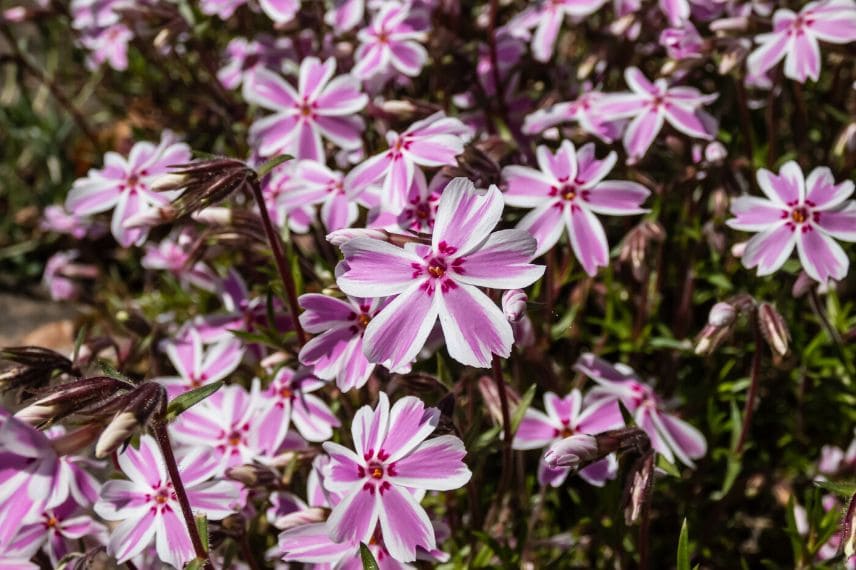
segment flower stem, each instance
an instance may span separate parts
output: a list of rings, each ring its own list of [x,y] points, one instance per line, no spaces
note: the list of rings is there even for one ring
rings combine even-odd
[[[183,517],[197,558],[203,561],[203,567],[207,570],[214,570],[213,565],[210,560],[208,553],[201,540],[187,494],[181,479],[178,467],[169,438],[166,423],[163,418],[158,418],[153,423],[153,431],[163,455],[169,476],[181,508]]]
[[[306,336],[299,321],[299,308],[296,291],[296,286],[292,275],[286,262],[282,245],[279,235],[274,228],[262,194],[260,183],[257,177],[253,177],[250,183],[254,198],[258,206],[266,236],[270,244],[276,265],[285,289],[291,317],[298,341],[301,347],[306,344]]]
[[[501,409],[503,424],[503,446],[502,450],[503,462],[499,495],[500,500],[510,482],[511,471],[513,467],[511,455],[512,451],[511,445],[512,441],[511,424],[509,402],[501,366],[501,362],[498,356],[494,354],[492,358],[492,363],[493,377],[496,384],[500,399]]]
[[[762,336],[757,317],[753,314],[751,317],[751,325],[753,330],[755,347],[751,365],[750,376],[750,384],[744,409],[743,420],[739,437],[735,449],[737,455],[741,454],[747,437],[755,405],[759,381],[762,349]]]
[[[244,558],[251,570],[258,570],[258,566],[254,556],[248,540],[247,534],[245,531],[241,536],[240,543],[240,547]]]

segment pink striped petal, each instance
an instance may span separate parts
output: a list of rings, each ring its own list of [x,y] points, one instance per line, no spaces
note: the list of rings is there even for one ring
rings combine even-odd
[[[807,190],[806,201],[812,203],[814,208],[826,210],[834,208],[841,204],[853,194],[854,190],[854,185],[853,181],[848,180],[836,185],[831,170],[827,167],[816,167],[809,175],[806,181],[806,186]]]
[[[92,170],[89,176],[75,181],[66,199],[65,206],[68,211],[77,215],[88,215],[109,210],[115,206],[121,194],[117,181],[101,177]]]
[[[838,243],[822,232],[810,226],[806,225],[796,231],[796,244],[801,263],[807,274],[814,279],[825,284],[829,279],[842,280],[847,274],[849,266],[849,258]]]
[[[367,405],[360,408],[354,418],[351,430],[355,449],[357,454],[367,460],[374,458],[380,451],[388,430],[390,409],[388,397],[385,392],[380,392],[378,403],[375,409]]]
[[[599,267],[608,265],[608,244],[603,227],[595,215],[586,208],[575,206],[565,209],[565,219],[573,251],[588,275],[595,276]]]
[[[317,57],[309,57],[304,59],[301,63],[299,71],[298,88],[299,93],[302,97],[311,101],[315,101],[335,73],[336,63],[334,59],[330,58],[322,63]]]
[[[454,277],[458,281],[472,285],[501,289],[525,288],[538,280],[544,274],[544,266],[539,266],[529,263],[535,254],[537,242],[528,232],[518,229],[495,231],[478,250],[464,258],[459,258],[461,265],[455,269],[458,273]]]
[[[407,147],[407,153],[416,164],[435,167],[456,164],[456,157],[464,151],[462,137],[450,134],[438,134],[427,137],[414,138]]]
[[[675,104],[667,104],[665,107],[665,117],[669,124],[679,131],[691,137],[701,138],[706,140],[710,140],[714,137],[707,129],[705,123],[701,120],[699,112],[694,109]]]
[[[317,523],[294,527],[279,534],[278,545],[285,561],[297,561],[309,564],[326,564],[332,566],[340,561],[357,555],[358,545],[357,541],[334,542],[330,537],[324,523]]]
[[[342,75],[332,79],[323,90],[316,101],[318,113],[324,116],[342,116],[355,114],[362,110],[368,102],[368,97],[360,91],[360,84],[357,79],[349,75]]]
[[[362,459],[351,450],[341,445],[328,441],[323,444],[323,448],[329,457],[329,463],[324,467],[323,478],[323,484],[326,490],[333,492],[347,492],[364,479],[365,474],[359,474],[363,464]]]
[[[555,182],[547,175],[535,169],[516,165],[503,167],[502,176],[506,182],[507,188],[503,195],[506,204],[518,207],[532,208],[540,205],[550,198],[550,194]]]
[[[329,116],[319,115],[314,120],[316,127],[324,136],[336,145],[344,149],[351,150],[361,149],[362,144],[362,139],[361,135],[364,130],[364,123],[361,117],[357,115],[351,116]]]
[[[388,431],[380,450],[388,457],[387,461],[394,462],[408,454],[430,434],[434,431],[439,420],[440,412],[437,408],[426,408],[421,400],[411,395],[398,400],[390,411]]]
[[[559,487],[564,483],[570,473],[570,468],[564,467],[555,468],[548,466],[542,455],[538,468],[537,476],[539,484],[543,486],[549,485],[553,487]]]
[[[523,450],[538,449],[545,447],[557,438],[558,427],[553,420],[541,411],[530,408],[526,410],[523,418],[520,423],[512,444],[513,449]]]
[[[379,506],[380,498],[372,486],[366,486],[356,485],[350,493],[346,495],[332,511],[326,523],[326,528],[329,535],[336,542],[354,541],[368,543],[375,529],[379,516],[383,509]]]
[[[333,434],[333,428],[339,426],[340,422],[325,403],[319,398],[311,394],[303,394],[296,397],[293,402],[292,422],[304,439],[311,442],[318,442],[325,441],[331,438]]]
[[[112,531],[108,547],[108,553],[115,557],[119,564],[123,563],[137,555],[150,545],[158,528],[158,518],[153,510],[146,510],[137,518],[130,518],[124,521]]]
[[[544,202],[524,216],[517,225],[517,229],[524,230],[536,239],[537,245],[533,258],[538,257],[553,247],[558,241],[564,231],[563,216],[564,207],[561,202],[553,201]]]
[[[758,170],[756,177],[760,188],[769,199],[778,204],[792,206],[803,202],[805,194],[805,183],[802,171],[798,164],[794,161],[789,161],[783,165],[777,175],[765,169]]]
[[[749,240],[742,258],[743,265],[748,268],[758,267],[758,275],[768,275],[779,269],[790,256],[797,241],[794,230],[787,225],[783,223],[772,227],[758,234]]]
[[[761,42],[761,45],[754,50],[747,58],[747,68],[751,76],[760,76],[775,66],[789,53],[791,44],[790,36],[786,33],[782,32],[776,32],[774,33],[766,34],[756,37],[757,41]]]
[[[826,211],[817,213],[818,217],[815,223],[826,233],[835,238],[843,241],[852,242],[856,242],[856,203],[851,201],[847,206],[836,211]]]
[[[370,298],[401,293],[414,283],[413,264],[423,265],[421,258],[409,251],[386,242],[370,238],[359,237],[348,241],[340,247],[349,268],[337,280],[338,286],[348,295]]]
[[[593,212],[610,215],[632,215],[644,213],[649,211],[641,206],[650,194],[649,190],[640,184],[631,181],[607,180],[600,183],[590,190],[582,192],[581,198]]]
[[[323,332],[334,326],[344,326],[353,323],[356,313],[353,307],[345,301],[326,295],[311,293],[299,296],[298,302],[304,310],[299,319],[301,324],[306,331],[313,334]]]
[[[664,114],[652,109],[648,109],[637,116],[631,121],[626,130],[623,138],[623,142],[626,150],[631,157],[637,159],[643,157],[661,129],[664,121]]]
[[[785,62],[784,70],[785,76],[796,81],[805,82],[806,78],[810,78],[816,82],[819,78],[821,65],[820,48],[816,38],[811,33],[804,33],[800,34],[796,34],[790,46]]]
[[[559,397],[557,394],[548,391],[544,395],[544,399],[545,409],[548,415],[557,423],[563,425],[573,425],[579,416],[582,404],[582,399],[580,391],[575,389],[564,398]]]
[[[636,67],[630,67],[624,70],[624,78],[629,87],[636,93],[642,95],[656,95],[660,94],[660,90]]]
[[[618,464],[614,455],[609,455],[608,457],[592,464],[579,471],[579,476],[588,483],[594,486],[599,487],[604,486],[607,481],[615,479],[618,469]]]
[[[603,400],[589,404],[576,419],[576,430],[583,433],[590,434],[597,434],[612,429],[616,429],[622,427],[625,423],[619,407],[615,400]]]
[[[401,562],[413,562],[416,558],[416,548],[420,547],[424,550],[430,551],[436,548],[434,529],[427,514],[409,491],[393,485],[384,491],[380,490],[379,499],[381,506],[379,520],[384,541],[384,546],[394,559]]]
[[[139,485],[155,486],[166,480],[166,471],[162,455],[154,440],[151,436],[145,435],[140,438],[139,450],[129,446],[119,455],[118,462],[122,471],[130,480]]]
[[[752,196],[745,195],[732,200],[731,213],[737,217],[726,221],[727,225],[735,229],[745,231],[763,231],[771,225],[777,224],[788,217],[788,211],[770,200]]]
[[[549,4],[545,11],[541,16],[540,21],[534,35],[532,45],[533,56],[537,61],[545,62],[551,59],[556,41],[564,16],[563,12]]]
[[[462,283],[438,294],[440,307],[439,316],[449,355],[462,364],[484,368],[490,367],[493,353],[507,359],[513,342],[513,333],[510,325],[500,309],[482,292],[474,286]]]
[[[294,88],[277,74],[263,67],[258,67],[252,75],[252,79],[245,84],[244,91],[244,97],[249,103],[253,103],[270,110],[278,111],[293,108],[299,103],[300,99]]]
[[[472,182],[465,178],[455,178],[446,186],[439,202],[432,239],[432,246],[435,251],[439,249],[440,242],[444,242],[447,247],[456,248],[458,256],[465,255],[485,241],[499,221],[504,206],[502,196],[496,186],[491,186],[484,194],[476,191]]]
[[[177,568],[181,568],[196,556],[187,529],[181,516],[175,510],[165,509],[159,518],[156,543],[158,557],[163,561]]]
[[[419,43],[412,41],[398,42],[390,43],[390,61],[397,70],[405,75],[412,77],[417,77],[428,59],[427,50]]]

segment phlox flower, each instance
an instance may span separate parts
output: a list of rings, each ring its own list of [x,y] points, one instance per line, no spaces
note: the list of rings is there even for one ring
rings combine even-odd
[[[314,209],[305,205],[297,205],[292,201],[288,199],[288,190],[293,179],[298,161],[289,161],[273,170],[263,181],[262,188],[263,199],[273,222],[277,227],[283,228],[287,225],[290,231],[301,234],[308,232],[314,220]]]
[[[637,67],[626,68],[624,75],[631,92],[605,95],[598,105],[600,117],[607,121],[632,118],[624,133],[623,141],[625,149],[632,159],[640,159],[646,152],[666,121],[679,131],[691,137],[712,140],[715,133],[715,120],[703,110],[702,106],[711,103],[717,98],[718,94],[704,95],[695,88],[680,86],[670,87],[664,78],[651,83]]]
[[[297,163],[293,174],[282,189],[282,205],[287,212],[320,204],[320,217],[325,229],[329,232],[351,226],[356,220],[359,212],[358,203],[368,207],[375,201],[366,201],[369,193],[365,192],[366,188],[355,189],[346,185],[346,177],[340,172],[332,170],[322,163],[308,160]]]
[[[118,457],[119,467],[128,480],[110,480],[104,484],[99,502],[95,506],[95,511],[102,519],[120,523],[112,530],[108,544],[108,553],[115,557],[119,565],[139,554],[154,541],[161,562],[180,568],[193,559],[195,555],[172,482],[168,478],[163,457],[153,437],[143,434],[138,450],[129,445]],[[239,499],[239,486],[236,482],[212,480],[218,465],[204,448],[198,448],[179,461],[179,470],[193,513],[206,515],[210,520],[220,520],[232,512],[231,505]]]
[[[421,169],[415,168],[413,180],[407,198],[407,203],[398,215],[396,221],[399,229],[411,232],[431,234],[433,230],[440,198],[442,191],[449,182],[449,178],[441,172],[434,176],[429,185]]]
[[[375,365],[367,360],[363,348],[363,338],[367,326],[385,304],[382,299],[366,299],[350,297],[343,300],[324,295],[311,293],[302,295],[298,300],[300,305],[304,310],[299,317],[302,327],[308,332],[317,335],[303,346],[298,356],[302,364],[311,366],[318,377],[328,380],[335,380],[338,388],[344,392],[360,388],[368,381]]]
[[[62,206],[56,205],[51,205],[44,209],[40,223],[41,230],[70,235],[76,239],[81,240],[88,236],[93,238],[100,237],[103,233],[104,228],[87,217],[72,214],[67,212]]]
[[[50,293],[51,298],[56,301],[75,300],[80,296],[81,288],[76,279],[83,278],[91,279],[97,277],[98,269],[95,265],[74,263],[80,253],[76,250],[70,250],[56,253],[49,258],[45,265],[42,281]]]
[[[552,127],[567,122],[578,122],[581,128],[588,133],[607,143],[614,141],[620,134],[620,129],[617,123],[603,120],[599,114],[597,105],[604,97],[603,93],[596,91],[587,91],[579,96],[576,100],[557,103],[546,109],[539,110],[526,116],[522,129],[525,134],[538,135]]]
[[[365,0],[335,0],[325,14],[325,22],[334,29],[335,32],[340,33],[346,32],[357,26],[363,19],[365,11]]]
[[[784,72],[788,78],[804,83],[808,77],[817,82],[821,68],[821,56],[819,41],[837,44],[845,44],[856,41],[856,2],[852,0],[823,0],[807,3],[798,14],[787,8],[778,9],[773,16],[773,31],[756,36],[756,40],[760,45],[747,57],[747,68],[751,76],[760,76],[785,59]]]
[[[259,410],[261,406],[259,382],[255,379],[249,392],[243,386],[235,384],[224,386],[210,396],[181,414],[171,425],[170,432],[176,442],[183,445],[205,450],[206,455],[215,463],[214,475],[222,476],[228,468],[250,463],[255,459],[265,454],[261,441]]]
[[[388,1],[382,4],[369,26],[357,33],[360,44],[355,55],[354,75],[362,79],[366,79],[385,74],[392,68],[406,76],[417,77],[428,58],[427,50],[417,41],[424,38],[425,30],[417,26],[409,19],[411,8],[411,2]]]
[[[438,317],[450,356],[464,364],[488,368],[493,353],[503,357],[509,356],[513,338],[511,327],[501,311],[479,287],[498,289],[522,288],[531,284],[543,275],[544,267],[529,264],[536,247],[536,241],[523,230],[504,230],[491,233],[500,219],[503,207],[502,195],[495,186],[483,193],[476,190],[472,182],[464,178],[455,178],[445,189],[440,199],[431,245],[410,243],[404,248],[374,238],[359,237],[346,242],[341,246],[347,268],[337,279],[340,289],[349,295],[365,297],[397,296],[374,317],[365,329],[364,350],[370,362],[382,363],[393,370],[411,362],[422,348]]]
[[[533,56],[536,60],[544,62],[549,61],[553,54],[561,26],[566,17],[577,19],[582,19],[596,12],[605,4],[607,0],[553,0],[539,4],[537,8],[536,28],[531,45]]]
[[[407,197],[415,175],[416,165],[431,167],[437,167],[456,164],[456,157],[463,152],[464,144],[469,138],[470,130],[458,119],[447,117],[441,111],[414,123],[401,134],[391,131],[387,133],[388,150],[367,159],[352,170],[348,175],[346,185],[357,190],[383,178],[382,202],[387,210],[397,215],[407,205]]]
[[[213,383],[226,378],[240,365],[244,352],[242,344],[237,338],[224,338],[212,344],[206,349],[198,332],[191,328],[184,337],[164,341],[160,348],[166,353],[178,375],[161,377],[155,380],[166,387],[170,399],[203,385]]]
[[[275,455],[285,441],[291,424],[306,441],[316,442],[325,441],[332,437],[334,428],[341,424],[324,401],[312,393],[324,387],[326,383],[314,376],[306,368],[296,372],[284,366],[278,370],[270,384],[260,396],[256,417],[252,420],[258,427],[258,445],[270,456]]]
[[[743,231],[760,232],[748,242],[741,260],[747,268],[758,267],[758,275],[768,275],[779,269],[790,256],[795,245],[803,268],[810,277],[824,284],[830,279],[841,280],[848,274],[849,258],[835,239],[856,243],[856,200],[849,199],[854,191],[854,183],[848,180],[836,185],[830,169],[825,167],[815,168],[806,179],[799,165],[791,160],[781,167],[777,176],[764,168],[756,173],[758,183],[766,198],[742,196],[732,202],[731,211],[736,217],[726,222],[730,227]]]
[[[690,0],[658,0],[660,8],[667,18],[671,26],[678,27],[685,23],[689,20],[691,13]]]
[[[168,271],[176,277],[184,284],[191,284],[205,290],[212,291],[216,289],[218,278],[212,269],[202,261],[198,261],[192,264],[188,264],[192,248],[195,242],[196,236],[190,230],[183,230],[175,237],[167,237],[157,244],[146,244],[146,252],[141,261],[141,265],[147,269]]]
[[[607,401],[620,401],[633,416],[636,423],[649,436],[653,448],[672,464],[676,459],[688,466],[693,467],[693,460],[704,456],[708,448],[704,436],[694,427],[672,414],[666,412],[663,403],[651,387],[643,382],[634,371],[624,364],[612,365],[591,354],[584,354],[576,363],[575,368],[599,384],[590,390],[585,399],[586,405],[593,405]]]
[[[327,534],[336,542],[370,542],[379,524],[385,548],[393,558],[401,562],[409,562],[415,560],[417,546],[432,552],[436,547],[435,533],[427,514],[414,497],[413,490],[445,491],[460,488],[469,481],[472,474],[462,460],[466,452],[460,439],[450,434],[426,439],[436,428],[441,412],[435,408],[426,408],[418,398],[408,396],[397,401],[391,410],[387,395],[381,391],[377,407],[363,406],[356,414],[351,429],[356,452],[332,442],[322,444],[331,460],[325,470],[323,482],[326,489],[342,494],[342,499],[333,509],[326,523]]]
[[[556,244],[566,228],[575,255],[589,275],[595,275],[599,267],[608,265],[608,245],[604,229],[594,213],[613,215],[632,215],[647,212],[640,207],[650,192],[638,183],[620,180],[603,180],[616,163],[617,155],[612,151],[602,160],[596,159],[594,143],[587,144],[577,152],[572,142],[565,140],[556,152],[552,154],[546,146],[537,147],[537,157],[540,170],[514,165],[505,167],[502,172],[508,186],[504,196],[508,205],[535,208],[520,221],[517,227],[531,233],[538,243],[535,255],[541,255]]]
[[[527,409],[513,440],[512,447],[519,450],[538,449],[548,450],[552,444],[577,433],[595,435],[601,432],[622,427],[624,421],[617,403],[610,400],[601,400],[583,408],[583,400],[581,392],[576,389],[563,398],[551,392],[545,393],[544,398],[545,413],[531,408]],[[579,472],[580,477],[592,485],[603,486],[606,481],[614,478],[617,472],[617,460],[613,454],[606,458],[586,467]],[[542,485],[560,486],[568,476],[571,468],[563,467],[554,468],[547,465],[542,452],[538,473],[538,481]]]
[[[322,162],[326,160],[322,140],[322,135],[341,148],[352,150],[361,147],[362,119],[356,115],[368,102],[367,96],[361,92],[358,80],[348,74],[333,77],[337,64],[332,57],[322,63],[318,58],[308,57],[301,61],[297,91],[276,73],[264,68],[258,68],[244,86],[244,96],[247,101],[258,105],[275,113],[254,122],[249,133],[257,145],[259,153],[264,157],[284,153],[300,159],[308,159]]]
[[[106,62],[115,70],[122,71],[127,69],[128,64],[127,47],[134,34],[125,24],[117,23],[101,30],[81,36],[80,42],[90,52],[87,62],[87,66],[93,69]]]
[[[299,9],[300,5],[299,0],[259,0],[259,5],[264,13],[275,22],[280,23],[286,23],[291,21]],[[224,20],[229,19],[239,7],[246,3],[246,0],[201,0],[200,7],[203,13],[211,15],[215,15]]]
[[[43,547],[54,568],[59,567],[59,561],[70,552],[74,552],[78,547],[78,541],[86,537],[92,537],[102,543],[106,542],[107,533],[105,527],[94,520],[92,516],[80,513],[76,502],[70,499],[58,507],[45,510],[35,521],[22,524],[9,549],[10,552],[22,554],[22,558],[30,558]],[[2,568],[9,568],[3,564]]]
[[[230,41],[224,53],[225,65],[217,71],[217,79],[228,89],[235,89],[247,80],[248,83],[257,69],[265,68],[275,72],[281,70],[286,61],[292,58],[294,54],[291,38],[274,38],[260,33],[252,41],[244,38],[235,38]]]
[[[136,143],[126,158],[114,152],[107,152],[104,158],[104,169],[90,169],[86,177],[75,181],[66,199],[66,209],[74,215],[89,215],[113,209],[111,232],[122,247],[142,244],[147,235],[147,229],[139,227],[125,227],[125,223],[129,218],[167,205],[177,196],[178,192],[158,192],[152,189],[152,184],[172,166],[189,161],[191,156],[189,147],[183,143],[177,143],[171,133],[165,131],[158,146],[148,142]]]
[[[101,467],[101,463],[88,457],[68,454],[58,456],[57,461],[54,480],[54,485],[63,495],[67,495],[77,504],[83,507],[87,507],[95,503],[98,499],[101,483],[89,471],[93,469]],[[51,441],[66,435],[66,427],[54,425],[43,432]]]

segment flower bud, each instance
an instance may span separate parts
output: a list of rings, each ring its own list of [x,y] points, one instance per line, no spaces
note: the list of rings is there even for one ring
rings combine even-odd
[[[654,471],[654,459],[655,455],[653,451],[650,451],[637,460],[632,469],[632,474],[629,480],[629,484],[625,491],[625,521],[628,525],[637,522],[640,518],[649,501],[651,490],[653,485]]]
[[[567,467],[576,470],[600,458],[598,443],[597,439],[593,436],[585,434],[574,434],[555,443],[549,448],[544,457],[545,462],[552,468]]]
[[[276,472],[265,466],[253,464],[247,464],[229,468],[225,472],[225,477],[241,483],[248,487],[266,487],[271,485],[278,480],[278,476]]]
[[[96,443],[95,456],[103,459],[119,447],[139,429],[143,428],[154,414],[162,413],[166,410],[167,396],[163,386],[153,382],[140,385],[133,393],[128,396],[124,408],[117,413],[104,430]]]
[[[97,376],[78,380],[58,385],[49,390],[46,395],[18,411],[15,415],[18,419],[34,426],[45,425],[59,420],[75,412],[85,411],[88,406],[96,403],[101,405],[120,392],[129,389],[129,385],[119,380],[105,376]]]
[[[780,356],[787,356],[789,349],[789,331],[785,320],[772,304],[762,303],[758,306],[757,313],[758,323],[764,338],[773,351]]]
[[[162,207],[142,211],[127,218],[122,225],[125,229],[152,227],[173,221],[176,216],[176,211],[170,204]]]
[[[524,291],[519,289],[506,290],[502,297],[502,306],[503,312],[507,320],[512,323],[520,321],[526,314],[527,303],[528,297]]]
[[[37,388],[48,383],[55,372],[70,373],[73,367],[72,363],[69,359],[54,351],[36,346],[24,346],[20,347],[11,347],[0,351],[0,359],[16,364],[0,371],[0,390],[5,391],[23,387],[32,388]]]
[[[316,507],[299,510],[279,517],[272,523],[276,528],[282,530],[287,530],[291,528],[308,524],[319,523],[323,522],[327,519],[328,512],[324,509]]]
[[[720,141],[715,141],[706,145],[704,150],[705,160],[710,163],[719,163],[727,158],[727,149]]]
[[[795,298],[799,298],[808,293],[811,289],[817,285],[816,281],[803,271],[801,271],[798,275],[792,287],[792,296]]]
[[[708,323],[713,326],[721,327],[731,325],[734,321],[737,315],[736,309],[732,304],[725,302],[717,302],[712,308],[709,314]]]
[[[494,377],[486,376],[481,376],[478,381],[478,387],[489,413],[496,423],[501,424],[503,420],[501,400]],[[513,410],[519,405],[520,401],[519,397],[510,386],[506,386],[506,393],[509,403],[509,407]]]
[[[198,222],[209,225],[227,225],[231,223],[233,213],[232,209],[224,207],[209,207],[191,214],[191,218]]]
[[[367,237],[385,241],[388,241],[388,233],[382,230],[359,228],[345,228],[328,233],[326,237],[328,242],[337,247],[338,247],[357,237]]]

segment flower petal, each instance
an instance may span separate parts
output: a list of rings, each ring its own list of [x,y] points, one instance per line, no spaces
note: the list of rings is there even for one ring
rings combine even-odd
[[[408,491],[393,485],[379,493],[379,501],[381,505],[379,516],[384,545],[390,554],[395,560],[403,562],[410,562],[415,560],[417,546],[429,551],[437,547],[433,527],[427,514],[414,498]]]
[[[326,528],[329,535],[336,542],[354,541],[368,543],[375,529],[381,510],[379,503],[380,499],[373,486],[366,486],[356,485],[350,493],[344,496],[340,502],[333,509],[326,523]]]
[[[502,195],[496,186],[492,186],[484,193],[478,192],[471,181],[465,178],[455,178],[445,187],[439,202],[432,239],[432,247],[436,252],[442,242],[449,248],[456,248],[458,256],[465,255],[485,241],[499,221],[504,206]]]
[[[528,232],[518,229],[495,231],[479,249],[463,258],[457,258],[461,265],[454,265],[451,269],[456,272],[455,280],[472,285],[500,289],[524,288],[535,282],[543,275],[545,267],[529,263],[536,250],[536,240]]]
[[[847,274],[849,266],[849,259],[844,251],[838,243],[830,237],[810,226],[805,226],[796,232],[797,236],[796,243],[798,252],[803,268],[810,277],[822,283],[826,283],[829,279],[842,280]]]
[[[772,227],[760,233],[749,240],[741,260],[744,266],[748,268],[758,267],[758,275],[768,275],[779,269],[791,254],[796,242],[796,236],[794,230],[787,224],[782,224]]]
[[[337,283],[343,292],[349,295],[368,298],[392,295],[403,292],[414,284],[414,264],[422,265],[422,259],[413,253],[390,243],[371,238],[359,237],[342,244],[341,249],[348,266],[347,270],[337,278]]]
[[[483,368],[490,367],[493,353],[507,359],[513,342],[513,333],[510,325],[500,309],[482,292],[474,286],[463,283],[438,293],[440,307],[439,316],[449,355],[463,364]]]
[[[649,211],[641,206],[650,194],[649,190],[640,184],[634,182],[621,180],[607,180],[600,183],[588,191],[583,191],[580,197],[593,212],[610,215],[634,215]]]
[[[595,215],[586,208],[577,206],[565,209],[565,219],[573,251],[588,275],[595,276],[599,267],[608,265],[608,244],[603,227]]]
[[[788,211],[778,204],[767,199],[745,195],[732,200],[731,205],[731,213],[736,216],[726,222],[729,227],[744,231],[763,231],[773,224],[777,225],[788,216]]]
[[[388,431],[381,447],[381,451],[388,457],[387,462],[395,462],[408,454],[428,436],[437,426],[440,415],[440,410],[436,408],[426,408],[423,402],[419,398],[408,396],[398,400],[393,406],[390,412]]]
[[[564,230],[563,217],[564,208],[561,202],[555,201],[548,201],[543,203],[524,216],[517,225],[517,229],[524,230],[536,239],[538,245],[532,257],[538,257],[553,247],[559,240]]]
[[[530,208],[538,206],[550,199],[550,193],[555,185],[549,176],[537,170],[523,166],[511,165],[503,168],[502,177],[506,182],[507,188],[503,195],[506,204],[513,206]]]

